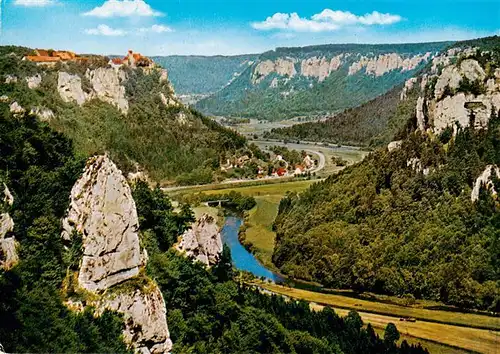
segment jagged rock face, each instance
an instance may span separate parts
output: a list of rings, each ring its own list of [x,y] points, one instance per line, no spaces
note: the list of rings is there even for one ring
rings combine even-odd
[[[82,176],[76,183],[71,192],[71,201],[67,216],[63,221],[63,238],[70,241],[73,231],[81,232],[83,239],[83,257],[78,279],[81,287],[91,291],[103,290],[122,282],[138,274],[141,260],[138,231],[138,218],[134,200],[129,186],[121,172],[107,156],[95,156],[89,160]]]
[[[128,286],[129,279],[139,274],[139,267],[145,267],[147,262],[147,252],[141,255],[138,232],[138,216],[130,188],[121,172],[107,156],[95,156],[89,160],[82,176],[76,183],[71,192],[71,201],[67,216],[63,221],[63,238],[69,241],[75,230],[81,233],[83,238],[83,254],[78,278],[79,286],[96,293],[94,297],[90,297],[85,304],[68,300],[68,307],[77,311],[82,311],[86,305],[96,307],[98,315],[107,309],[123,314],[125,326],[123,333],[125,342],[132,345],[136,353],[147,354],[168,353],[172,348],[166,317],[166,306],[159,288],[153,281],[148,280],[148,285],[138,288],[132,283]],[[117,289],[112,286],[124,282],[123,287]]]
[[[485,187],[492,195],[496,196],[497,192],[494,187],[492,180],[492,177],[495,176],[500,179],[500,167],[493,165],[488,165],[480,176],[475,181],[471,195],[471,200],[474,202],[478,200],[481,186]]]
[[[396,53],[389,53],[370,58],[363,56],[349,67],[349,75],[352,75],[365,68],[366,74],[377,76],[381,76],[388,72],[395,70],[407,71],[414,70],[421,62],[428,61],[431,56],[430,52],[423,55],[416,55],[411,57],[405,58]]]
[[[316,57],[305,59],[301,62],[301,75],[308,77],[313,77],[317,78],[319,82],[323,81],[329,76],[331,72],[338,70],[342,64],[343,54],[334,57],[330,60],[324,57],[320,59]]]
[[[417,126],[419,130],[424,131],[425,129],[426,122],[425,121],[425,117],[424,108],[425,100],[423,97],[419,97],[417,100],[416,113],[417,122]]]
[[[428,99],[419,98],[416,109],[418,128],[423,131],[426,129],[424,107],[427,107],[428,121],[433,132],[438,134],[448,127],[452,127],[456,133],[456,122],[462,127],[467,127],[471,125],[476,129],[487,128],[492,113],[500,112],[500,80],[496,77],[488,79],[486,73],[477,60],[466,58],[458,64],[450,64],[442,69],[441,74],[425,77],[425,82],[433,76],[437,78],[434,90]],[[484,88],[484,93],[477,95],[467,92],[459,92],[461,83],[465,79]],[[451,63],[453,58],[458,54],[465,56],[475,52],[471,48],[459,51],[455,50],[450,52],[454,56],[440,56],[435,65]]]
[[[40,74],[37,74],[31,77],[26,77],[25,79],[29,88],[32,89],[38,88],[42,81],[42,78]]]
[[[17,242],[14,236],[7,235],[14,230],[14,222],[9,213],[5,212],[0,214],[0,268],[7,270],[13,267],[18,262],[19,258],[17,252]],[[7,205],[12,206],[14,199],[12,195],[7,186],[3,183],[4,189],[4,195],[3,202]]]
[[[75,102],[79,105],[83,105],[87,100],[87,96],[83,90],[82,85],[81,78],[77,75],[72,75],[68,73],[64,72],[59,72],[58,77],[58,84],[57,88],[60,95],[64,102]]]
[[[47,108],[41,107],[39,107],[39,106],[32,109],[31,108],[30,115],[34,115],[38,117],[41,121],[49,121],[55,117],[53,111]]]
[[[123,314],[125,323],[124,337],[125,343],[132,343],[136,353],[147,354],[152,354],[169,353],[172,348],[166,317],[166,308],[164,300],[158,287],[153,283],[149,289],[138,289],[133,292],[126,292],[115,294],[111,294],[100,301],[96,306],[101,312],[107,309],[115,311]]]
[[[86,76],[91,83],[96,96],[101,100],[117,107],[122,113],[127,114],[129,107],[128,101],[125,96],[125,87],[120,84],[126,80],[126,73],[122,70],[110,68],[99,68],[94,70],[87,70]]]
[[[411,78],[406,81],[402,91],[400,95],[400,100],[404,100],[407,99],[408,92],[410,92],[413,88],[415,83],[416,84],[418,80],[417,78]]]
[[[184,252],[189,256],[208,266],[218,263],[223,246],[219,229],[214,218],[208,214],[204,214],[192,225],[191,229],[187,230],[182,236],[181,242],[176,247],[179,251]]]
[[[254,70],[252,77],[252,83],[257,84],[261,82],[265,77],[272,73],[276,73],[281,76],[287,76],[292,77],[297,74],[295,67],[295,60],[288,58],[279,58],[274,61],[268,60],[263,61],[257,64]]]

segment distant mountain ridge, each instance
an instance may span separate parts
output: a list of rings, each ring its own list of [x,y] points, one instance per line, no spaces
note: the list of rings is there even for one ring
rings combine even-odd
[[[291,48],[280,48],[264,53],[228,85],[212,95],[199,101],[196,105],[198,109],[207,114],[276,120],[304,116],[332,114],[364,103],[388,91],[395,86],[402,83],[424,67],[428,62],[451,42],[369,45],[347,44],[338,44]]]

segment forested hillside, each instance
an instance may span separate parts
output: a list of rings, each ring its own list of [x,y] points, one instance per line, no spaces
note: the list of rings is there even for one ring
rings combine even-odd
[[[246,140],[231,130],[225,128],[198,113],[183,106],[177,99],[167,78],[167,72],[158,67],[133,69],[129,68],[112,69],[104,57],[94,57],[83,63],[58,63],[54,66],[38,66],[32,62],[21,59],[32,51],[27,48],[13,47],[0,47],[0,106],[17,114],[26,112],[39,117],[58,131],[73,139],[77,152],[86,155],[107,151],[125,172],[146,171],[154,181],[175,181],[182,184],[206,183],[223,178],[220,171],[220,162],[246,152]]]
[[[407,44],[393,45],[328,45],[297,48],[281,48],[262,54],[259,59],[229,85],[215,94],[198,102],[196,107],[207,114],[275,120],[304,116],[319,115],[330,115],[362,104],[388,91],[395,86],[401,84],[421,69],[441,50],[450,44],[449,42],[436,43]]]
[[[390,144],[388,149],[381,149],[371,154],[363,162],[312,186],[308,191],[300,195],[290,195],[281,202],[276,222],[277,240],[273,261],[285,273],[295,277],[318,281],[328,286],[438,300],[462,307],[487,309],[500,312],[500,275],[499,271],[500,243],[498,232],[500,213],[497,196],[500,159],[500,117],[500,42],[498,36],[486,39],[462,43],[439,56],[439,62],[418,79],[421,84],[415,88],[419,95],[413,116],[402,132],[404,139]]]
[[[169,78],[177,94],[181,95],[192,94],[209,94],[214,93],[222,88],[233,80],[258,58],[257,54],[253,55],[221,56],[184,56],[180,55],[152,57],[157,63],[169,71]]]
[[[388,144],[393,138],[405,125],[408,120],[413,117],[417,97],[414,91],[404,100],[400,100],[401,86],[398,86],[388,92],[358,107],[348,109],[324,121],[298,124],[283,128],[275,128],[268,132],[264,133],[264,137],[274,139],[302,140],[371,147],[377,147]]]
[[[72,275],[79,268],[83,254],[81,241],[69,245],[61,236],[62,227],[61,222],[69,203],[70,188],[81,175],[84,159],[75,156],[72,142],[33,116],[11,114],[2,109],[0,116],[0,185],[8,188],[1,211],[11,215],[15,226],[6,236],[16,238],[19,259],[8,267],[3,266],[5,254],[0,254],[0,335],[1,343],[6,352],[40,352],[117,353],[133,352],[123,341],[124,319],[115,312],[107,311],[97,313],[91,307],[78,311],[71,307],[69,298],[83,300],[90,294],[73,288]],[[388,326],[384,340],[378,338],[370,324],[365,328],[358,314],[354,311],[344,318],[339,317],[332,309],[326,308],[320,312],[311,311],[307,303],[287,301],[280,297],[264,295],[233,280],[230,254],[225,250],[219,264],[208,270],[201,265],[181,256],[169,248],[191,219],[189,207],[184,207],[181,212],[174,211],[171,203],[158,188],[152,192],[144,181],[136,185],[133,195],[136,201],[140,222],[141,244],[148,250],[149,260],[146,272],[159,286],[165,299],[174,353],[363,353],[426,353],[424,349],[403,342],[400,348],[395,343],[399,334],[393,325]],[[144,287],[144,276],[139,273],[122,291]],[[117,285],[105,292],[115,291],[122,285]],[[6,214],[0,214],[3,221]]]

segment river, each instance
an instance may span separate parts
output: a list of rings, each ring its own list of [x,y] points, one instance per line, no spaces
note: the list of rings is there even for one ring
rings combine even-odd
[[[230,248],[234,266],[239,270],[250,272],[257,277],[263,277],[267,280],[277,283],[283,282],[284,278],[268,269],[264,266],[248,251],[242,246],[238,239],[238,233],[239,229],[242,224],[242,219],[234,216],[229,216],[225,218],[225,222],[221,232],[223,242]]]

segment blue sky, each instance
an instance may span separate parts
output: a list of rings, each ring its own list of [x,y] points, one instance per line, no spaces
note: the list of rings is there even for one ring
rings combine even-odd
[[[192,54],[202,55],[256,53],[282,46],[297,46],[328,43],[393,43],[467,39],[500,33],[500,0],[424,0],[344,1],[302,0],[65,0],[0,0],[2,4],[0,44],[12,44],[43,48],[68,49],[81,53],[121,54],[130,49],[149,55]]]

